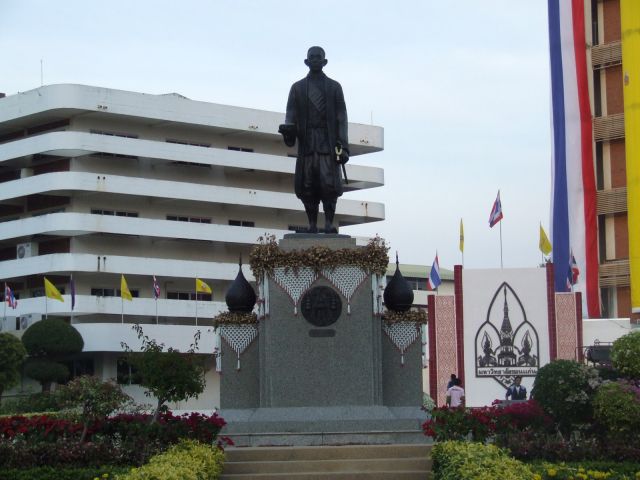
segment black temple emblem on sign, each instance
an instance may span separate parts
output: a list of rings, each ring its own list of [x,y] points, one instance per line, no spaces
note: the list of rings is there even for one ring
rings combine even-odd
[[[516,376],[536,376],[539,365],[539,346],[538,335],[533,325],[528,321],[523,305],[512,287],[504,281],[494,295],[490,304],[485,322],[481,325],[476,334],[475,343],[476,367],[476,377],[492,377],[505,388],[512,384]]]

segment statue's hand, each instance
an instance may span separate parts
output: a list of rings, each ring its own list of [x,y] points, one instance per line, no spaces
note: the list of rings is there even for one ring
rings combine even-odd
[[[278,132],[283,135],[284,142],[287,146],[292,147],[295,145],[296,137],[296,126],[293,124],[280,124]]]
[[[347,163],[349,160],[349,152],[343,149],[342,153],[340,155],[340,159],[339,163],[343,165]]]

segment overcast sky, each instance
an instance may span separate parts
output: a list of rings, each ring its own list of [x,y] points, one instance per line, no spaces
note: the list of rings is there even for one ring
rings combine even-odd
[[[442,267],[450,268],[461,260],[458,244],[459,220],[465,219],[465,268],[491,268],[500,266],[499,227],[489,228],[488,217],[497,192],[500,188],[504,215],[502,229],[505,267],[532,267],[542,261],[538,247],[539,220],[548,232],[550,181],[550,96],[546,0],[533,0],[305,1],[182,0],[174,1],[0,0],[0,91],[11,94],[40,86],[40,59],[44,60],[44,84],[77,83],[149,93],[178,92],[192,99],[283,112],[291,83],[307,74],[303,62],[309,45],[323,45],[329,62],[324,71],[343,85],[350,122],[371,123],[385,127],[385,151],[352,159],[353,163],[382,167],[385,171],[385,187],[346,194],[346,198],[385,202],[386,221],[342,229],[342,233],[383,236],[400,255],[400,262],[430,265],[437,249]]]

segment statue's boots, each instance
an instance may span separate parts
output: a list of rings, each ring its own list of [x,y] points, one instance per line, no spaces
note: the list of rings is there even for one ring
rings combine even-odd
[[[307,215],[309,224],[308,233],[317,233],[318,231],[317,224],[317,220],[319,207],[318,203],[314,204],[310,203],[304,203],[305,207],[305,211]]]
[[[333,225],[337,199],[331,200],[323,200],[323,207],[325,215],[325,233],[331,233],[335,234],[338,233],[338,229]]]

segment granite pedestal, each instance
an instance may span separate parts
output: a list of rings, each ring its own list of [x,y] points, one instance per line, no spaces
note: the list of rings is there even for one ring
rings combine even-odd
[[[383,332],[381,317],[373,312],[378,293],[376,280],[367,274],[352,295],[348,312],[347,300],[331,280],[320,275],[305,291],[321,286],[331,289],[340,296],[341,308],[335,324],[317,327],[304,318],[300,302],[294,303],[289,291],[271,277],[267,283],[268,316],[259,323],[259,337],[241,354],[241,370],[236,370],[236,355],[224,341],[222,346],[221,415],[228,423],[222,433],[230,436],[241,445],[304,445],[354,443],[422,443],[428,441],[419,429],[426,416],[420,409],[422,399],[421,342],[416,340],[404,353],[404,366],[400,361],[400,353]],[[299,250],[321,245],[333,250],[356,247],[354,239],[346,235],[306,234],[286,235],[279,246],[283,251]],[[296,276],[292,270],[285,275]]]

